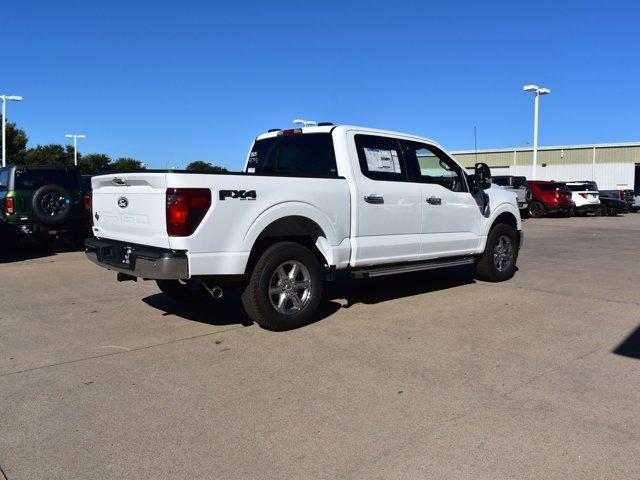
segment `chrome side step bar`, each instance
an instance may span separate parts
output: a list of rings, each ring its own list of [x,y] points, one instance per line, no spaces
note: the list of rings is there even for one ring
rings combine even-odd
[[[374,277],[428,270],[451,267],[466,265],[470,265],[476,263],[476,257],[456,257],[458,258],[440,259],[432,260],[425,262],[386,266],[378,266],[367,269],[358,269],[350,272],[350,277],[358,279],[364,279]]]

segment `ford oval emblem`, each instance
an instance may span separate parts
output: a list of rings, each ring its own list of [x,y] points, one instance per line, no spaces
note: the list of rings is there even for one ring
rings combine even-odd
[[[119,207],[123,209],[128,207],[128,199],[125,197],[120,197],[117,203]]]

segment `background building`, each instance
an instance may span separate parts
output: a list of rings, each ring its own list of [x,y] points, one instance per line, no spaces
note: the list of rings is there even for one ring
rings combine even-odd
[[[622,143],[539,147],[536,174],[537,180],[555,180],[559,181],[582,180],[595,180],[600,189],[634,189],[636,194],[640,194],[640,142],[635,143]],[[477,151],[471,150],[452,152],[454,156],[468,168],[472,168],[476,162],[484,162],[490,166],[493,175],[518,175],[531,178],[532,168],[532,147],[522,148],[494,149]]]

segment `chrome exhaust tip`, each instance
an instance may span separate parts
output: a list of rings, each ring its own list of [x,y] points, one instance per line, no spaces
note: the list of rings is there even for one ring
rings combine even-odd
[[[214,299],[218,300],[222,298],[224,294],[224,290],[221,286],[217,286],[209,287],[205,282],[204,285],[207,290]]]

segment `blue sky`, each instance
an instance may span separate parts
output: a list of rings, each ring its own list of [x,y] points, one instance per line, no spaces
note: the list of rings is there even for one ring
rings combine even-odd
[[[288,1],[165,2],[126,1],[92,2],[23,0],[3,9],[3,54],[0,65],[0,93],[24,95],[22,104],[11,103],[8,117],[27,130],[31,144],[65,142],[64,134],[76,131],[88,135],[79,145],[82,153],[105,152],[114,157],[133,156],[157,168],[184,166],[192,160],[203,160],[236,169],[241,167],[252,138],[269,128],[286,127],[297,117],[405,131],[435,139],[451,150],[473,148],[473,126],[478,126],[478,148],[521,146],[532,137],[532,98],[520,90],[525,83],[537,83],[553,91],[541,101],[540,145],[606,142],[640,141],[640,36],[637,29],[640,13],[638,2],[522,2]]]

